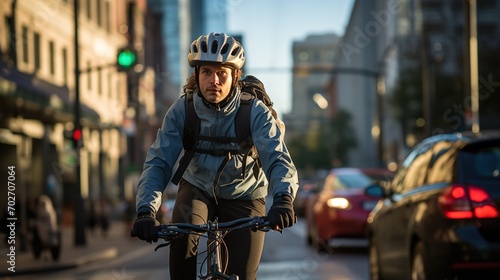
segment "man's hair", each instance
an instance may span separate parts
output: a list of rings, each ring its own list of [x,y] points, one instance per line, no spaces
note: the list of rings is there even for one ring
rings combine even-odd
[[[196,76],[194,71],[188,78],[185,85],[183,87],[183,93],[187,94],[190,93],[194,92],[198,86],[197,85]]]

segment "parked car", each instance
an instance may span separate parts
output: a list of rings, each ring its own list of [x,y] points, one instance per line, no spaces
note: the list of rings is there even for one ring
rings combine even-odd
[[[367,196],[381,196],[381,200],[370,214],[368,221],[369,257],[371,279],[466,279],[468,275],[475,279],[492,279],[480,277],[480,272],[492,273],[491,269],[500,269],[500,132],[488,132],[475,134],[469,133],[458,133],[437,135],[427,138],[414,147],[401,164],[392,182],[385,188],[378,186],[370,186],[364,191]]]
[[[294,210],[296,215],[299,216],[303,217],[304,215],[305,210],[304,210],[308,199],[312,196],[317,192],[317,182],[313,180],[301,180],[299,183],[299,188],[293,203]]]
[[[392,173],[386,169],[380,168],[334,168],[327,174],[322,183],[318,192],[307,200],[305,211],[307,226],[307,242],[317,249],[321,250],[336,246],[352,247],[367,246],[366,237],[366,223],[368,215],[379,199],[379,197],[367,196],[364,193],[364,188],[392,178]]]

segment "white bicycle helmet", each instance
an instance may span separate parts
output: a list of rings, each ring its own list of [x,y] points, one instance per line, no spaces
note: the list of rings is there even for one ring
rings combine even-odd
[[[245,60],[244,50],[241,44],[231,36],[229,36],[224,33],[209,33],[211,34],[199,36],[199,38],[192,42],[188,56],[189,65],[192,67],[207,63],[219,63],[239,69],[243,67]]]

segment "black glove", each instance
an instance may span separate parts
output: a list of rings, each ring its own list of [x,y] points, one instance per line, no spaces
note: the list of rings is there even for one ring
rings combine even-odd
[[[135,221],[133,226],[134,234],[140,239],[149,242],[149,243],[158,241],[158,230],[159,229],[155,228],[161,224],[157,221],[152,213],[139,213]]]
[[[287,227],[291,227],[295,221],[295,214],[293,208],[293,198],[289,195],[282,195],[274,198],[273,204],[268,212],[268,217],[271,229],[283,229]]]

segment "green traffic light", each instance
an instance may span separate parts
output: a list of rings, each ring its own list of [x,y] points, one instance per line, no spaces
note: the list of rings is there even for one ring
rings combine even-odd
[[[132,51],[127,49],[128,50],[122,50],[118,55],[118,65],[124,68],[129,68],[133,66],[136,62],[137,58],[136,54]]]

